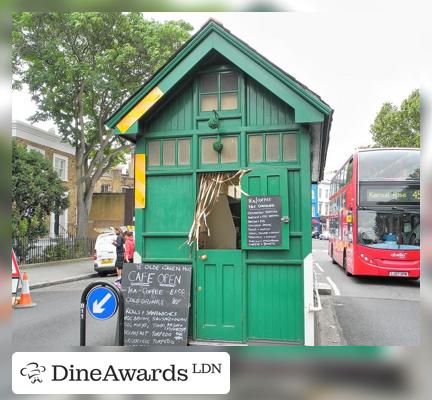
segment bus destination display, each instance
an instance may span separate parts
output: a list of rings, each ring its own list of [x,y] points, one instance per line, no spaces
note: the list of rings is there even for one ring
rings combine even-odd
[[[398,187],[382,188],[366,187],[362,192],[362,201],[364,198],[367,203],[418,203],[420,200],[420,189],[417,187]]]
[[[247,243],[250,247],[273,246],[281,246],[281,196],[249,196],[247,199]]]
[[[157,264],[143,263],[141,264],[124,264],[122,276],[122,289],[125,301],[124,334],[124,346],[142,346],[187,345],[187,340],[191,274],[192,266],[185,264]]]

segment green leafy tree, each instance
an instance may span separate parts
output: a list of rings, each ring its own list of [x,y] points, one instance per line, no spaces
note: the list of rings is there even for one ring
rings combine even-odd
[[[373,124],[370,129],[375,143],[372,147],[420,147],[420,97],[419,90],[417,88],[404,100],[399,108],[395,105],[389,102],[384,103],[381,109],[378,113]]]
[[[95,184],[103,174],[123,161],[125,153],[130,150],[130,146],[114,135],[104,126],[104,122],[122,103],[126,97],[138,89],[190,36],[191,25],[183,21],[170,21],[163,23],[145,20],[140,13],[101,13],[97,12],[79,13],[35,13],[26,12],[13,14],[12,40],[14,88],[19,89],[26,85],[39,110],[29,119],[34,122],[49,120],[53,121],[63,139],[76,148],[76,181],[77,189],[78,237],[85,237]]]
[[[63,182],[59,177],[49,161],[39,153],[33,150],[27,151],[25,147],[13,141],[12,146],[12,238],[21,241],[30,241],[48,234],[47,216],[52,212],[57,214],[69,206],[69,201],[65,194],[67,190]]]

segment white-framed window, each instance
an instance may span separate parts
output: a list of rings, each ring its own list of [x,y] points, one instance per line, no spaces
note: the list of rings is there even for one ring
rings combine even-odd
[[[101,187],[101,193],[107,193],[111,192],[111,186],[108,184],[102,184]]]
[[[44,156],[45,156],[45,150],[38,147],[33,146],[29,144],[27,144],[27,149],[28,151],[33,150],[38,152]]]
[[[64,156],[58,154],[54,154],[53,157],[53,167],[55,171],[56,171],[58,175],[63,181],[67,181],[68,179],[68,158]]]

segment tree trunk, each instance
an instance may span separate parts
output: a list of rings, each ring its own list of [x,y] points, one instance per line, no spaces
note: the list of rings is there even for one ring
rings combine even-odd
[[[77,196],[77,237],[80,238],[84,238],[88,237],[88,231],[89,209],[87,209],[84,199],[84,196]]]
[[[76,153],[77,162],[76,163],[76,177],[77,199],[77,238],[88,238],[88,224],[90,208],[87,207],[85,194],[86,190],[86,186],[84,176],[82,150],[77,148]]]
[[[77,190],[77,238],[86,238],[89,236],[88,229],[89,214],[91,209],[93,197],[94,189],[94,184],[92,179],[88,179],[85,172],[84,168],[77,163],[76,168],[76,174],[77,178],[76,182]],[[95,176],[95,180],[99,179],[100,176]]]

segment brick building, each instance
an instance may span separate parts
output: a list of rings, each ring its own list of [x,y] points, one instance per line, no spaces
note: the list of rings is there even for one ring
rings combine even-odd
[[[118,193],[125,192],[129,189],[133,189],[134,185],[134,168],[132,158],[128,163],[128,168],[125,174],[122,171],[122,167],[116,167],[106,173],[98,180],[96,184],[94,193]]]
[[[63,236],[75,232],[77,217],[77,201],[75,181],[76,181],[75,148],[69,144],[62,141],[60,137],[53,131],[47,131],[36,127],[21,121],[12,121],[12,136],[17,142],[22,144],[29,150],[34,150],[39,152],[52,163],[53,168],[56,170],[61,180],[63,180],[68,188],[65,194],[69,197],[70,207],[59,214],[50,213],[49,220],[50,227],[49,232],[50,237]]]

